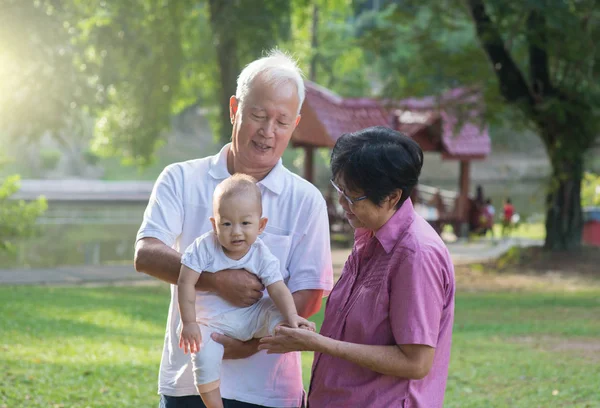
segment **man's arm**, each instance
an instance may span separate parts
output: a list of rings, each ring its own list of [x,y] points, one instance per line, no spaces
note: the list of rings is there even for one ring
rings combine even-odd
[[[229,302],[238,307],[247,307],[252,305],[262,298],[263,287],[259,279],[253,274],[245,270],[226,270],[214,273],[205,273],[201,274],[196,285],[196,290],[208,291],[216,293]],[[171,284],[177,284],[181,266],[181,254],[168,246],[158,239],[154,238],[141,238],[136,245],[134,263],[136,270]]]
[[[154,238],[142,238],[136,244],[134,262],[135,270],[154,277],[171,284],[177,284],[181,266],[181,254],[158,239]],[[201,274],[196,285],[196,289],[200,290],[216,292],[215,279],[215,274]]]
[[[309,289],[305,290],[301,290],[297,291],[292,294],[296,308],[298,313],[301,317],[308,318],[313,315],[317,313],[321,308],[323,296],[323,290],[319,289]]]

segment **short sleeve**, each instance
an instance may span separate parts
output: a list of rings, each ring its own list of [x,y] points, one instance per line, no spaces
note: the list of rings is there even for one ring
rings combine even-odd
[[[405,261],[400,264],[399,269],[393,272],[390,279],[390,308],[389,313],[391,327],[396,344],[422,344],[436,348],[445,300],[442,265],[438,258],[430,251],[419,250],[409,255]]]
[[[265,287],[269,286],[273,283],[284,280],[280,270],[280,263],[278,259],[269,251],[267,247],[263,244],[260,249],[260,258],[259,267],[257,270],[257,275]]]
[[[333,276],[328,217],[325,201],[319,192],[318,199],[315,198],[314,204],[307,210],[305,230],[297,245],[292,249],[290,259],[288,263],[288,270],[290,275],[287,285],[292,293],[301,290],[320,289],[324,291],[324,295],[328,295],[333,286]]]
[[[145,211],[142,223],[137,235],[136,241],[145,238],[156,238],[172,248],[182,231],[184,213],[181,186],[181,171],[177,166],[171,165],[164,169],[158,178],[155,184],[147,207]]]
[[[182,256],[181,263],[191,269],[199,273],[207,270],[211,263],[213,254],[211,247],[212,236],[208,233],[198,238],[186,249]]]

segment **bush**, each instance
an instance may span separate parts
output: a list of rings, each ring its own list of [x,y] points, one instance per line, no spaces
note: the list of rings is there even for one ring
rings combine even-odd
[[[0,180],[0,252],[14,250],[14,243],[16,239],[29,236],[33,234],[36,220],[47,208],[46,201],[42,196],[35,201],[27,203],[22,200],[14,200],[9,198],[19,190],[19,176],[13,175]]]

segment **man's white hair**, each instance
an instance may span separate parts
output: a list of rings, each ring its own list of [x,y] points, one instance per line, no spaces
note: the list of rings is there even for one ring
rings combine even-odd
[[[279,86],[285,83],[291,82],[296,85],[299,100],[298,115],[305,97],[305,90],[302,71],[298,66],[297,61],[289,54],[277,49],[274,49],[269,51],[265,57],[256,60],[247,65],[242,71],[238,77],[237,82],[236,97],[241,104],[249,92],[253,81],[258,75],[268,84],[275,87]]]

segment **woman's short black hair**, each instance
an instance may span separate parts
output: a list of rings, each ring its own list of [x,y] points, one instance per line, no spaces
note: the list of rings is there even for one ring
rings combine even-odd
[[[332,151],[331,158],[332,175],[334,180],[340,180],[348,191],[362,191],[374,203],[379,206],[394,190],[401,189],[402,193],[398,207],[409,197],[413,189],[417,185],[423,162],[423,152],[419,145],[413,140],[400,132],[381,126],[377,126],[342,135],[337,141]]]

